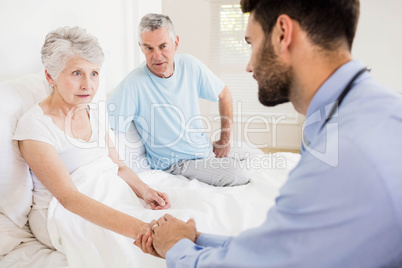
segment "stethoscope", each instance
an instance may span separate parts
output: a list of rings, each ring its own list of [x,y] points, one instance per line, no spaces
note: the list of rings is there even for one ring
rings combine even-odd
[[[349,93],[352,88],[354,83],[364,72],[369,71],[370,73],[371,69],[369,67],[365,67],[356,73],[355,75],[346,86],[341,93],[336,102],[334,106],[333,106],[326,119],[322,126],[321,125],[320,131],[320,133],[323,129],[332,118],[339,108],[339,107],[348,93]],[[303,140],[301,148],[301,152],[305,151],[305,147],[304,145],[305,141],[303,136]]]
[[[340,95],[337,100],[337,103],[333,106],[324,123],[321,127],[320,130],[321,131],[331,119],[334,114],[336,113],[339,108],[339,107],[346,96],[350,91],[351,90],[354,83],[364,72],[369,71],[370,73],[371,69],[369,67],[365,67],[359,71],[350,81],[344,89]]]

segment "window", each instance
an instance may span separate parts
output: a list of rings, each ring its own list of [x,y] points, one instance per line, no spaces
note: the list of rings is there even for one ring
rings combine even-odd
[[[248,20],[248,14],[243,14],[240,8],[239,1],[227,0],[210,1],[211,15],[211,37],[209,66],[226,84],[232,93],[234,109],[234,119],[244,122],[252,116],[259,115],[266,117],[267,119],[282,117],[281,123],[298,124],[298,114],[290,103],[280,105],[268,108],[262,105],[258,100],[258,88],[257,83],[253,78],[251,74],[245,71],[251,52],[249,45],[244,41],[244,35]],[[212,111],[216,112],[216,108]]]

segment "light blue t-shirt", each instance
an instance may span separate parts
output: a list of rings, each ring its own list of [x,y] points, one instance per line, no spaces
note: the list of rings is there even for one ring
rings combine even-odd
[[[351,61],[340,67],[321,87],[312,99],[306,115],[305,138],[306,143],[299,164],[290,174],[288,180],[281,189],[275,205],[268,213],[266,220],[260,227],[245,231],[236,237],[225,237],[207,234],[202,234],[195,243],[187,239],[180,240],[166,254],[167,267],[222,267],[296,267],[300,268],[345,267],[402,267],[402,96],[381,86],[366,72],[356,80],[353,87],[340,106],[336,115],[322,129],[326,116],[345,87],[355,74],[365,66],[359,61]]]
[[[153,74],[148,68],[145,62],[131,72],[119,85],[108,101],[108,110],[111,127],[117,131],[125,133],[133,120],[141,138],[145,145],[148,159],[152,168],[164,170],[181,160],[204,158],[210,153],[208,138],[203,130],[203,122],[204,118],[200,116],[198,97],[215,102],[219,100],[218,96],[226,85],[202,63],[190,55],[176,54],[174,61],[174,74],[168,78],[161,78]]]

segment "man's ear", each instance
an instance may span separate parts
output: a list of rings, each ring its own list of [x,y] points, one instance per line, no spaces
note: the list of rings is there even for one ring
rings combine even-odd
[[[294,24],[293,20],[287,15],[283,14],[278,17],[278,18],[274,27],[273,32],[273,43],[274,47],[276,47],[279,53],[283,52],[288,49],[290,45],[292,42],[292,37],[294,28]]]
[[[179,37],[180,36],[176,35],[175,46],[175,51],[177,51],[179,43]]]

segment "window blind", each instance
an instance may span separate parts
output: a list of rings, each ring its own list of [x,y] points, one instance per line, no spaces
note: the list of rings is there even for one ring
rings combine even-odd
[[[231,91],[233,99],[235,118],[244,122],[254,115],[263,116],[268,118],[273,117],[279,117],[283,118],[282,123],[298,124],[298,114],[290,103],[282,104],[275,107],[264,107],[258,100],[258,85],[251,73],[246,73],[246,67],[250,57],[251,51],[250,46],[245,42],[244,37],[249,15],[241,12],[239,1],[227,0],[210,0],[211,36],[208,64],[212,71],[222,79]],[[212,110],[216,113],[216,108]],[[210,115],[216,115],[215,113]]]

